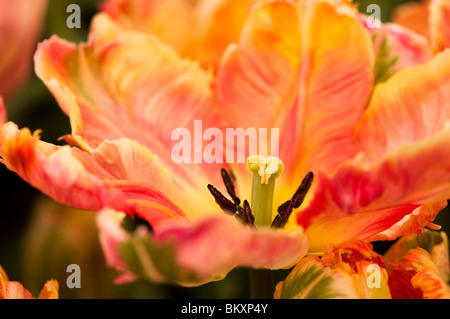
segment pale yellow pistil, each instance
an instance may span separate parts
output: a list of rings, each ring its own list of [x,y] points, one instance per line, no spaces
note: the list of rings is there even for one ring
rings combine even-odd
[[[255,219],[255,227],[270,227],[272,223],[273,199],[275,184],[275,179],[282,174],[284,166],[283,162],[278,157],[255,155],[257,156],[252,156],[247,159],[247,168],[253,173],[251,207]]]

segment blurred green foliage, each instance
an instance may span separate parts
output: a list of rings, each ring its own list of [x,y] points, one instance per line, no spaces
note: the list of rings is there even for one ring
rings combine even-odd
[[[66,210],[57,206],[0,164],[0,192],[1,200],[0,243],[0,262],[12,280],[21,281],[36,297],[46,280],[56,278],[60,284],[61,298],[169,298],[173,297],[202,298],[248,298],[248,273],[246,269],[239,269],[230,273],[225,280],[190,289],[139,282],[116,287],[112,282],[117,273],[106,266],[97,240],[93,215],[76,218],[72,214],[90,214]],[[58,138],[70,132],[69,120],[60,109],[52,96],[42,82],[33,73],[21,92],[8,102],[8,118],[22,127],[28,127],[32,130],[42,129],[42,139],[52,143],[59,143]],[[55,34],[62,38],[72,42],[86,41],[90,22],[101,0],[49,0],[46,23],[40,40],[45,40]],[[383,21],[389,21],[394,8],[405,0],[359,0],[359,10],[365,14],[368,4],[378,4],[381,9],[381,17]],[[68,289],[65,283],[67,277],[66,266],[72,263],[80,264],[82,271],[82,289]],[[66,26],[67,6],[72,3],[80,5],[82,12],[82,29],[70,29]],[[439,214],[436,222],[449,230],[448,212]],[[287,271],[275,272],[275,280],[279,281],[285,278]],[[381,242],[374,245],[381,252],[386,248]],[[77,229],[79,234],[71,234],[70,227]],[[79,243],[84,243],[80,251]]]

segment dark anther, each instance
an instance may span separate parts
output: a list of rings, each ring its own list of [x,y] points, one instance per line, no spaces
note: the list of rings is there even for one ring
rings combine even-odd
[[[303,202],[312,184],[314,177],[313,173],[309,172],[304,178],[301,184],[296,191],[291,199],[279,206],[278,211],[277,209],[278,214],[275,218],[272,224],[272,227],[277,228],[284,228],[293,210],[299,208]]]
[[[293,204],[293,208],[298,209],[303,202],[312,184],[314,177],[313,173],[309,172],[304,178],[301,184],[295,193],[291,200],[292,200]]]
[[[207,185],[208,189],[214,198],[216,202],[219,206],[226,214],[233,215],[237,212],[238,208],[236,204],[235,204],[229,200],[218,190],[213,186],[211,185]]]
[[[235,205],[240,205],[240,199],[236,196],[235,187],[233,181],[233,177],[228,173],[226,169],[222,168],[221,173],[223,181],[228,193],[231,197]]]
[[[250,226],[254,227],[254,219],[255,221],[254,215],[253,215],[249,204],[247,200],[244,200],[240,216],[244,223]]]
[[[276,228],[284,228],[293,210],[292,200],[287,201],[281,205],[279,207],[277,210],[278,214],[277,215],[273,221],[271,227]]]

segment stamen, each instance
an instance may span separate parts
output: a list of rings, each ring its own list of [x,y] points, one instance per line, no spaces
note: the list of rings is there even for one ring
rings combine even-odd
[[[242,209],[240,217],[244,222],[246,224],[252,227],[256,227],[254,225],[255,218],[254,215],[253,215],[249,204],[247,200],[244,200]]]
[[[235,214],[238,209],[236,205],[225,197],[222,193],[213,186],[209,184],[207,187],[210,192],[219,206],[226,214],[234,216]]]
[[[304,178],[301,184],[297,190],[292,198],[293,206],[296,209],[300,207],[300,206],[303,202],[312,184],[314,178],[314,174],[310,171]]]
[[[235,191],[235,187],[231,176],[228,173],[226,169],[222,168],[221,173],[223,181],[228,193],[231,197],[235,205],[240,205],[240,200],[237,196]]]
[[[284,228],[289,219],[290,215],[291,215],[294,208],[296,209],[300,207],[304,200],[312,184],[314,177],[313,173],[309,172],[304,178],[301,184],[296,191],[291,199],[280,205],[277,210],[278,214],[275,218],[273,222],[271,227],[276,228]]]

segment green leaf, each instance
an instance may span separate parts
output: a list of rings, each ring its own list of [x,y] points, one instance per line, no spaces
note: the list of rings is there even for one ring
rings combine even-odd
[[[395,70],[394,68],[398,60],[398,56],[391,55],[391,50],[388,43],[388,36],[375,33],[372,37],[373,44],[377,42],[377,41],[381,41],[380,45],[376,53],[374,69],[374,86],[387,80],[394,74]],[[377,38],[382,36],[384,37],[380,40]]]

